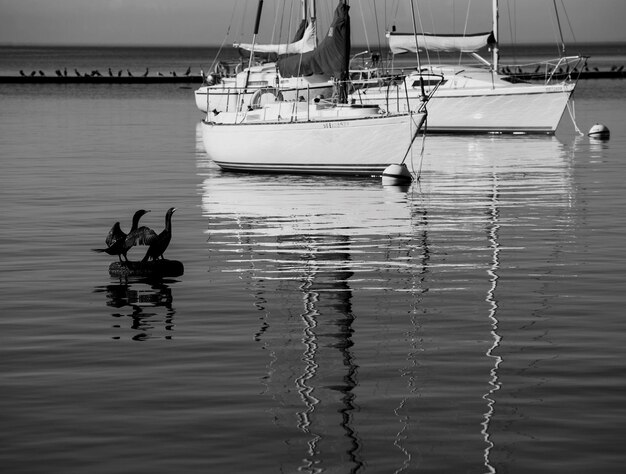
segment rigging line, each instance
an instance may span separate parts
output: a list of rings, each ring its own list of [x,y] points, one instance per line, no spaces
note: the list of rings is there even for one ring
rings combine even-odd
[[[575,118],[575,105],[573,97],[567,102],[567,109],[568,111],[576,132],[581,136],[585,136],[584,135],[577,125]]]
[[[469,14],[471,7],[471,0],[469,0],[467,9],[466,14],[465,23],[463,33],[464,38],[467,34],[467,31],[469,19]],[[463,51],[459,51],[459,63],[458,61],[459,67],[461,64]]]
[[[225,43],[229,36],[234,18],[235,10],[237,6],[237,2],[234,2],[230,20],[228,24],[227,31],[221,43],[217,53],[214,58],[208,71],[214,71],[215,66],[218,61],[225,44]]]
[[[432,34],[438,34],[437,29],[435,25],[434,18],[434,16],[432,8],[432,2],[428,3],[429,10],[429,14],[431,26],[431,30]],[[438,63],[441,64],[442,62],[441,53],[440,51],[436,51]],[[430,64],[430,59],[427,52],[427,59],[430,67],[433,64]]]
[[[511,18],[511,8],[508,2],[507,5],[507,13],[509,24],[512,46],[512,56],[515,63],[517,62],[516,47],[517,42],[516,37],[516,4],[515,0],[513,0],[513,21]],[[500,38],[498,38],[498,42],[500,42]]]
[[[418,20],[419,22],[420,29],[422,32],[422,36],[424,39],[424,28],[422,22],[421,14],[419,8],[419,2],[416,6]],[[428,64],[430,65],[431,64],[429,51],[428,50],[425,46],[424,50],[426,54]],[[418,56],[418,67],[420,67],[419,54],[418,50],[416,53]],[[411,7],[413,7],[413,1],[411,0]],[[417,46],[416,44],[416,49],[418,49]],[[413,15],[413,19],[414,21],[414,17]]]
[[[358,2],[361,13],[361,18],[362,20],[365,37],[366,42],[367,50],[371,50],[371,48],[368,36],[367,29],[365,21],[365,16],[363,10],[363,2]]]
[[[382,57],[382,45],[380,33],[379,22],[377,11],[374,0],[372,0],[372,5],[374,12],[375,23],[376,29],[377,42],[379,55]]]
[[[561,26],[560,18],[558,12],[557,3],[556,5],[556,0],[553,0],[553,2],[555,13],[558,28],[559,36],[561,44],[561,49],[562,55],[565,55],[565,46],[563,34]]]
[[[577,42],[572,25],[570,21],[569,16],[565,7],[563,0],[561,0],[561,2],[562,8],[564,13],[574,42]]]
[[[240,40],[240,42],[243,42],[244,36],[244,30],[245,32],[244,23],[246,17],[247,19],[247,8],[248,2],[244,1],[243,14],[241,18],[241,22],[239,34]]]

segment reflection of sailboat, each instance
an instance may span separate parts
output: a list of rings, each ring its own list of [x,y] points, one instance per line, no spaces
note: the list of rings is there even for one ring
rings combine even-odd
[[[152,281],[146,280],[121,280],[116,284],[112,284],[101,287],[96,287],[94,291],[98,293],[105,293],[107,300],[106,305],[121,310],[128,307],[132,310],[125,314],[121,312],[116,312],[111,315],[116,318],[131,317],[132,340],[144,340],[156,337],[153,332],[160,324],[166,332],[163,338],[171,340],[174,327],[173,319],[176,312],[172,305],[173,299],[171,289],[167,283],[161,280]],[[159,308],[165,308],[165,315],[160,314]],[[116,328],[122,327],[116,324]]]
[[[502,394],[499,367],[501,292],[507,287],[498,279],[503,258],[520,251],[510,245],[516,225],[534,226],[539,218],[560,217],[566,226],[572,181],[567,145],[552,137],[480,137],[436,139],[432,151],[439,160],[427,156],[424,166],[426,178],[409,192],[391,194],[374,181],[331,178],[234,175],[206,166],[207,158],[197,154],[202,177],[202,211],[207,218],[209,239],[220,242],[220,262],[226,252],[224,270],[241,279],[262,315],[253,339],[261,344],[268,361],[261,378],[270,404],[271,419],[289,450],[288,471],[324,469],[341,464],[357,471],[362,464],[375,471],[377,458],[401,472],[411,472],[417,465],[455,472],[492,469],[499,439],[496,401]],[[505,227],[507,244],[499,244]],[[456,447],[462,455],[448,456]]]

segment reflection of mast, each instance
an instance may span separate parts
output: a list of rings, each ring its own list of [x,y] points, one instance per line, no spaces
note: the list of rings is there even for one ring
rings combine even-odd
[[[420,251],[417,266],[420,270],[412,280],[411,291],[414,298],[410,319],[412,329],[408,335],[411,349],[407,356],[410,366],[403,369],[401,376],[409,378],[407,382],[409,395],[403,398],[399,406],[393,411],[400,420],[402,427],[396,435],[394,443],[406,457],[402,466],[395,470],[395,474],[405,471],[410,467],[412,455],[408,448],[403,445],[407,437],[405,434],[409,428],[411,420],[410,409],[406,409],[407,414],[403,416],[401,414],[405,409],[409,396],[414,396],[418,389],[416,381],[417,359],[421,350],[417,347],[421,341],[418,335],[419,325],[417,315],[425,288],[425,283],[430,255],[427,227],[428,223],[428,215],[426,210],[420,212],[421,216],[419,224],[423,229],[418,236],[418,245],[408,247]],[[412,213],[412,219],[418,216]]]
[[[296,378],[295,384],[305,408],[297,413],[298,428],[311,436],[308,442],[307,457],[300,469],[306,472],[316,472],[320,468],[321,450],[320,444],[324,441],[324,435],[316,433],[314,426],[316,422],[321,425],[328,421],[315,411],[330,406],[338,393],[340,406],[337,410],[341,415],[340,425],[349,444],[345,451],[350,459],[350,472],[357,472],[363,468],[363,463],[359,458],[361,443],[356,430],[352,427],[355,407],[353,390],[357,385],[357,366],[351,353],[354,316],[351,302],[352,294],[347,280],[354,274],[349,268],[348,236],[314,236],[297,236],[306,241],[307,250],[300,258],[304,260],[301,290],[303,294],[304,310],[300,316],[304,325],[301,341],[305,347],[301,357],[305,364],[302,374]],[[333,365],[338,365],[343,374],[339,383],[333,380]],[[336,349],[341,357],[339,364],[333,354]]]
[[[490,216],[490,221],[488,237],[493,254],[490,268],[487,272],[490,278],[491,286],[487,293],[486,301],[490,304],[489,315],[491,327],[491,335],[493,339],[493,343],[487,351],[486,356],[493,360],[493,366],[490,371],[489,388],[488,392],[483,396],[487,403],[487,411],[484,415],[483,428],[481,432],[487,446],[484,451],[484,463],[489,473],[497,472],[490,462],[490,453],[494,445],[490,438],[489,429],[490,423],[493,416],[495,401],[493,394],[500,388],[500,384],[497,372],[499,366],[502,361],[501,357],[494,354],[494,350],[499,346],[501,339],[497,332],[498,326],[497,312],[498,306],[495,294],[498,278],[497,271],[499,268],[499,260],[500,246],[498,242],[498,234],[500,226],[498,223],[499,216],[498,201],[498,176],[494,174],[493,189],[491,197]]]

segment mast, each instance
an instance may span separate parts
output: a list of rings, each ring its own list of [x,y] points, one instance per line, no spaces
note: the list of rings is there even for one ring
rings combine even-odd
[[[492,10],[493,18],[493,22],[492,27],[495,43],[492,47],[492,63],[493,69],[496,73],[498,71],[499,63],[499,49],[498,45],[499,39],[499,31],[498,27],[499,21],[498,0],[493,0]]]

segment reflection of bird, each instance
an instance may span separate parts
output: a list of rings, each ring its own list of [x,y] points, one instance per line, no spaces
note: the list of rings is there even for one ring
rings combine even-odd
[[[140,218],[149,211],[141,209],[135,212],[133,217],[131,229],[127,235],[121,230],[119,221],[115,223],[109,232],[105,241],[107,245],[107,249],[92,249],[96,252],[103,252],[112,255],[117,255],[121,263],[123,257],[128,262],[127,253],[134,245],[146,245],[151,241],[157,237],[156,233],[152,230],[144,226],[140,227],[138,226]]]
[[[148,250],[141,263],[147,262],[151,257],[152,260],[163,259],[163,254],[167,248],[171,240],[171,221],[172,215],[176,210],[176,208],[172,207],[167,212],[165,216],[165,229],[156,237],[150,240]]]

